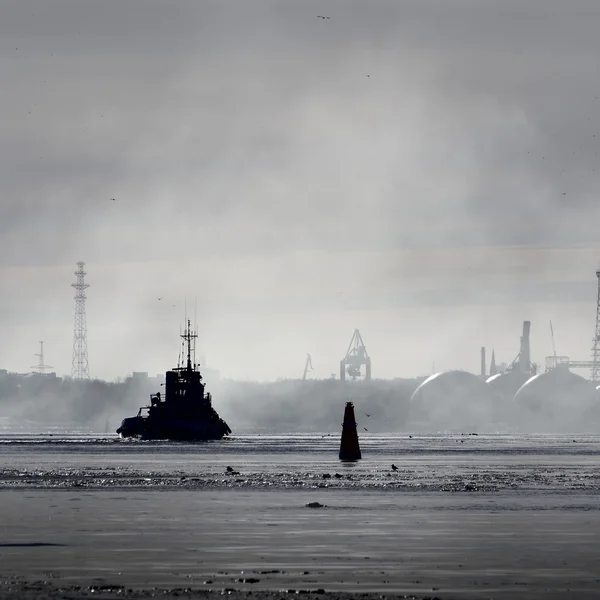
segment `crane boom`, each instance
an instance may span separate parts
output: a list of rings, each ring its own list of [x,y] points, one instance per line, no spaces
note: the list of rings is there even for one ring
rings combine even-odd
[[[313,370],[312,362],[310,354],[307,353],[306,358],[304,370],[302,380],[306,380],[307,374],[309,370]]]

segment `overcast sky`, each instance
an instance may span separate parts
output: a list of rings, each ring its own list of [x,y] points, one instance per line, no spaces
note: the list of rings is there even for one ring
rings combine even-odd
[[[230,2],[133,0],[0,0],[0,360],[0,367],[26,372],[36,361],[39,340],[46,340],[46,360],[62,374],[71,372],[74,264],[83,259],[88,272],[88,341],[91,375],[109,379],[137,370],[162,372],[177,359],[184,298],[197,298],[200,348],[210,364],[229,377],[263,379],[300,376],[307,351],[320,377],[337,371],[354,329],[359,327],[373,361],[373,376],[411,376],[454,367],[478,371],[480,346],[495,347],[498,361],[511,361],[517,354],[522,320],[531,319],[533,359],[539,361],[552,352],[548,321],[553,320],[558,353],[588,360],[594,328],[597,268],[600,264],[600,156],[599,2],[453,0],[449,1]]]

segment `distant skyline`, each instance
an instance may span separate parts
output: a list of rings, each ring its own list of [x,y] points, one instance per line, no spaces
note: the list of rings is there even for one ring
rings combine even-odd
[[[544,358],[552,354],[549,321],[553,321],[558,354],[566,354],[574,360],[589,360],[595,321],[596,278],[593,268],[584,270],[588,250],[562,251],[555,268],[574,263],[568,288],[551,281],[540,283],[530,269],[524,269],[521,288],[515,291],[497,268],[486,276],[486,268],[474,264],[472,281],[463,283],[471,298],[477,293],[487,305],[484,311],[479,303],[461,305],[460,288],[451,285],[454,271],[446,257],[436,257],[429,278],[415,279],[411,290],[402,290],[405,273],[400,273],[397,286],[365,296],[348,286],[348,298],[345,293],[319,286],[319,309],[308,314],[302,308],[314,301],[288,278],[285,282],[286,295],[280,292],[279,307],[271,312],[270,319],[286,329],[288,336],[285,355],[278,354],[276,342],[283,335],[273,327],[263,328],[261,321],[246,321],[239,313],[240,302],[222,303],[221,310],[231,310],[232,318],[214,317],[216,303],[198,303],[198,357],[205,355],[208,366],[220,370],[223,377],[246,379],[273,380],[279,377],[301,377],[306,351],[313,357],[314,375],[320,378],[336,374],[357,322],[373,362],[373,377],[410,377],[429,374],[434,363],[437,370],[460,368],[479,373],[479,350],[483,344],[488,350],[488,365],[494,348],[497,361],[510,363],[518,353],[522,320],[532,320],[532,357],[543,367]],[[87,291],[88,343],[91,376],[111,380],[142,370],[156,375],[176,364],[181,344],[179,332],[184,323],[184,299],[168,295],[147,297],[137,306],[147,314],[147,324],[137,321],[134,329],[128,321],[131,305],[123,304],[121,298],[109,305],[98,301],[109,292],[102,290],[103,281],[116,275],[109,269],[85,264],[91,286]],[[44,315],[44,304],[52,305],[54,316],[60,311],[62,324],[43,322],[46,362],[55,366],[59,375],[70,374],[75,303],[68,273],[76,268],[65,265],[64,281],[66,289],[59,290],[52,280],[54,301],[42,294],[35,298],[34,314]],[[25,373],[39,350],[39,340],[32,339],[28,348],[15,334],[27,323],[27,310],[22,307],[22,323],[14,322],[16,347],[27,353],[19,359],[15,352],[0,367]],[[244,297],[247,310],[264,319],[269,294],[277,292],[276,287]],[[137,350],[124,360],[110,349],[126,345]],[[310,316],[317,312],[319,323],[329,324],[316,333],[311,329]],[[194,297],[187,297],[187,316],[194,321]],[[124,296],[134,295],[135,279],[125,287]],[[534,302],[540,289],[546,294],[545,302]],[[412,355],[405,349],[406,339],[416,348]],[[436,277],[448,286],[438,293]],[[452,359],[453,349],[467,360]],[[521,297],[517,309],[514,303],[516,293]],[[524,252],[515,249],[512,255],[522,257]],[[153,269],[142,263],[130,267]],[[418,305],[427,302],[428,312]],[[512,253],[505,251],[506,262]]]
[[[522,320],[532,320],[532,356],[539,363],[552,353],[548,321],[553,320],[558,353],[583,361],[590,358],[595,319],[600,217],[600,82],[597,77],[599,4],[595,2],[454,0],[446,3],[423,0],[329,3],[325,21],[321,3],[131,0],[118,3],[27,0],[5,0],[0,23],[0,75],[7,83],[0,98],[0,341],[0,367],[22,372],[34,363],[39,340],[45,340],[46,359],[62,375],[71,371],[74,263],[85,260],[88,273],[88,348],[91,375],[110,380],[134,371],[163,372],[177,360],[184,297],[198,299],[199,349],[224,377],[267,380],[301,376],[306,352],[311,353],[317,377],[335,374],[355,328],[360,329],[372,359],[374,378],[430,374],[431,366],[479,371],[479,347],[495,348],[498,362],[510,362],[517,354]]]

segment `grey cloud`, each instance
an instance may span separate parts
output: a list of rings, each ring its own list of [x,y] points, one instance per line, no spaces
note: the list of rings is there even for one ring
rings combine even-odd
[[[271,4],[227,10],[212,4],[178,5],[176,11],[154,2],[140,12],[134,2],[119,7],[59,4],[51,10],[34,5],[32,18],[24,7],[19,21],[24,53],[32,43],[24,78],[13,89],[13,111],[22,108],[13,136],[22,140],[25,107],[24,93],[41,79],[39,59],[55,42],[65,50],[53,72],[53,88],[31,114],[42,122],[6,168],[11,195],[19,194],[24,172],[35,202],[42,193],[94,207],[93,195],[110,195],[108,183],[133,191],[128,202],[148,212],[157,209],[158,199],[145,189],[150,183],[172,187],[171,205],[209,216],[262,211],[265,221],[285,229],[292,215],[298,226],[285,238],[303,237],[314,244],[306,214],[318,212],[325,222],[356,226],[356,203],[378,207],[378,229],[399,244],[414,237],[414,226],[433,225],[418,205],[440,212],[445,225],[430,234],[468,239],[481,225],[480,237],[508,241],[543,238],[549,227],[519,233],[521,223],[508,220],[498,229],[498,205],[508,214],[532,218],[549,203],[563,213],[561,189],[569,189],[569,206],[589,206],[595,187],[585,190],[581,177],[591,165],[593,145],[571,121],[579,117],[570,107],[582,102],[582,88],[555,84],[587,76],[585,58],[594,54],[589,14],[548,8],[538,20],[535,11],[510,6],[500,9],[471,3],[412,5],[337,6],[330,24],[316,21],[309,5],[300,9]],[[390,164],[385,137],[403,139],[408,135],[419,139],[421,169],[413,177],[439,179],[440,189],[431,189],[418,181],[407,187],[400,163]],[[60,123],[63,130],[52,132],[49,151],[36,137],[49,122]],[[354,201],[347,189],[368,181],[372,192]],[[568,44],[556,40],[577,25],[578,37]],[[411,129],[401,114],[412,111],[420,117]],[[554,140],[547,127],[572,132]],[[438,172],[448,154],[453,173]],[[197,189],[198,202],[193,201],[185,183]],[[585,160],[568,155],[579,150]],[[595,92],[588,81],[585,92]]]
[[[504,259],[493,247],[520,245],[560,248],[581,244],[594,251],[599,211],[600,83],[595,72],[600,43],[596,30],[600,9],[595,2],[399,2],[275,2],[56,2],[4,1],[0,26],[0,77],[4,83],[0,104],[0,267],[56,265],[70,275],[74,261],[83,259],[95,267],[146,260],[150,266],[133,291],[150,293],[157,280],[173,281],[173,264],[186,274],[185,286],[209,280],[213,304],[232,310],[245,304],[239,291],[228,287],[234,257],[249,257],[255,268],[246,286],[258,295],[247,302],[256,307],[266,304],[258,291],[304,281],[315,289],[279,290],[268,305],[273,311],[279,300],[295,307],[313,303],[335,306],[333,295],[323,298],[324,278],[352,288],[355,295],[344,307],[456,303],[464,296],[473,300],[580,302],[587,293],[584,274],[572,288],[550,254],[522,254],[532,269],[549,271],[525,286],[518,265],[494,283],[470,276],[467,265],[454,267],[452,286],[425,263],[421,275],[409,270],[399,249],[482,247],[477,264],[500,270]],[[101,284],[115,290],[110,306],[132,292],[116,277]],[[141,322],[150,312],[132,300],[127,309]],[[219,257],[230,270],[214,274],[204,265]],[[381,251],[377,263],[355,259],[355,253]],[[322,256],[345,252],[348,259],[331,267]],[[198,261],[198,269],[184,270],[178,260],[185,256]],[[306,249],[318,254],[310,264],[294,257]],[[29,278],[15,288],[15,298],[33,284]],[[282,258],[282,265],[273,269],[268,257]],[[325,10],[331,20],[315,18]],[[430,288],[421,280],[430,274]]]

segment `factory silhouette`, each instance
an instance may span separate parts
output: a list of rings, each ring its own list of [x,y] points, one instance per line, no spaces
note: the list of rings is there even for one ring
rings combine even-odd
[[[510,364],[497,365],[493,350],[488,368],[485,346],[481,348],[480,374],[459,370],[439,372],[427,377],[380,379],[372,378],[371,359],[360,331],[355,329],[338,371],[328,379],[311,379],[308,375],[313,369],[311,354],[307,354],[301,378],[264,383],[222,380],[217,370],[203,369],[204,378],[235,433],[248,432],[325,432],[339,430],[340,407],[351,400],[357,408],[357,419],[371,433],[391,433],[409,431],[428,433],[449,432],[530,432],[541,433],[600,432],[600,273],[598,269],[597,318],[591,360],[574,360],[557,354],[553,344],[553,354],[545,358],[544,369],[531,361],[531,321],[523,321],[517,356]],[[33,373],[19,374],[0,369],[0,428],[30,430],[81,428],[98,432],[114,430],[113,424],[155,392],[164,381],[162,376],[151,377],[146,373],[134,373],[123,381],[107,382],[91,379],[89,373],[86,330],[84,263],[78,262],[74,287],[76,304],[71,377],[59,378],[44,361],[44,342],[40,342],[39,361]],[[573,372],[579,369],[590,370],[589,380]]]

